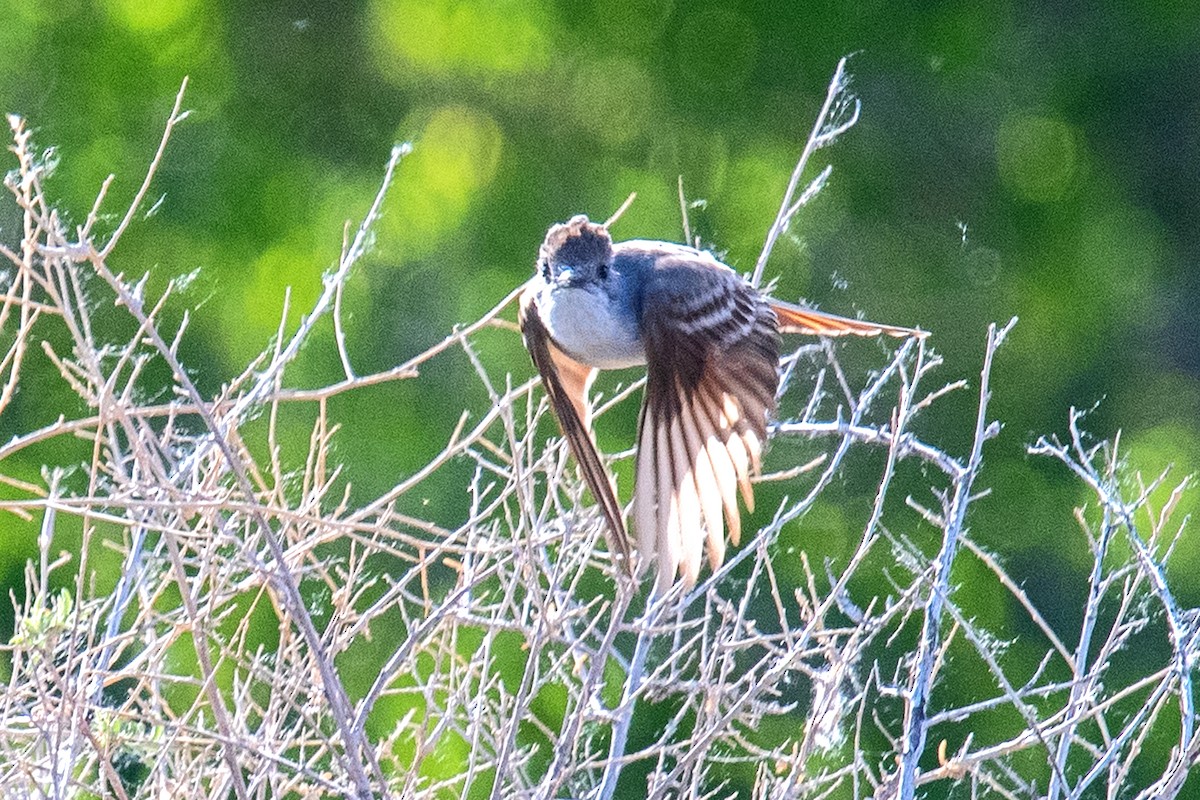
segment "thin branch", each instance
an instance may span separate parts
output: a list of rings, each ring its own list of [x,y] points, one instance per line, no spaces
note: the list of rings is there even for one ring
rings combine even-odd
[[[795,193],[804,170],[813,152],[821,147],[831,143],[857,122],[861,106],[859,98],[850,97],[853,110],[849,118],[830,125],[831,114],[846,91],[848,80],[846,69],[847,58],[843,57],[839,61],[827,91],[826,97],[802,152],[794,168],[775,219],[767,233],[765,244],[756,262],[750,282],[755,287],[760,286],[768,259],[778,239],[787,228],[791,219],[803,204],[816,193],[828,178],[829,168],[825,169],[803,194],[799,202],[794,202]]]
[[[912,671],[911,681],[905,699],[905,714],[900,752],[898,800],[913,800],[917,781],[919,760],[924,751],[934,659],[938,650],[942,609],[948,596],[951,570],[956,555],[976,477],[982,465],[982,447],[989,435],[987,409],[990,398],[990,380],[992,361],[996,351],[1017,321],[1015,317],[999,330],[994,324],[989,327],[981,377],[974,439],[965,470],[953,483],[953,496],[947,509],[942,545],[934,566],[932,582],[925,605],[922,630]]]

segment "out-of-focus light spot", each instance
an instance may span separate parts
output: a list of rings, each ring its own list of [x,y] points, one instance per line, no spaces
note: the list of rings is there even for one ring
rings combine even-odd
[[[239,299],[217,306],[226,318],[218,333],[225,338],[225,350],[233,355],[233,363],[240,364],[255,356],[278,330],[285,297],[290,288],[287,326],[290,332],[308,312],[323,289],[322,274],[336,266],[347,222],[351,225],[351,236],[378,189],[378,174],[347,175],[332,171],[326,163],[296,159],[290,172],[269,174],[259,202],[265,217],[290,225],[268,240],[264,249],[247,266],[227,267],[248,272],[231,277],[227,272],[220,276]],[[362,296],[368,290],[366,279],[357,274],[347,284],[343,319],[349,329],[358,321],[353,310],[368,307],[372,298]],[[319,380],[324,364],[319,360],[300,360],[290,368],[298,380]],[[216,257],[209,257],[200,263],[212,263]],[[190,253],[195,246],[178,249]]]
[[[77,155],[72,158],[72,164],[77,165],[66,181],[72,194],[77,192],[79,197],[94,197],[96,189],[110,173],[122,176],[136,174],[135,170],[139,169],[139,157],[144,157],[129,138],[113,134],[97,134],[81,146]]]
[[[718,196],[724,189],[726,177],[729,169],[729,144],[724,134],[719,130],[688,126],[677,121],[672,126],[656,131],[650,143],[649,169],[676,179],[682,177],[685,194],[689,202]]]
[[[474,76],[496,73],[509,75],[540,68],[548,62],[549,43],[543,10],[536,5],[512,0],[376,0],[372,5],[369,27],[380,63],[386,74],[403,80],[414,69],[424,73],[447,74],[459,72]]]
[[[247,284],[241,325],[237,329],[243,332],[253,331],[264,337],[253,344],[260,349],[268,337],[278,329],[285,297],[290,286],[289,323],[293,323],[303,314],[310,310],[321,289],[320,272],[324,265],[315,261],[307,232],[298,231],[270,246],[255,261],[252,268],[255,277]]]
[[[1085,218],[1080,225],[1079,252],[1079,267],[1085,277],[1083,284],[1090,296],[1088,301],[1111,320],[1113,314],[1120,314],[1140,323],[1144,320],[1154,324],[1151,293],[1155,290],[1156,275],[1166,247],[1158,220],[1151,215],[1124,204],[1112,204]]]
[[[1166,426],[1182,424],[1191,430],[1195,429],[1194,421],[1200,417],[1200,378],[1183,372],[1163,370],[1159,367],[1147,364],[1124,375],[1110,398],[1110,417],[1119,420],[1137,420],[1156,429]],[[1200,465],[1200,445],[1189,459]],[[1146,471],[1152,470],[1157,465],[1150,463],[1135,465]],[[1140,441],[1140,433],[1133,441]],[[1167,466],[1165,461],[1157,467]]]
[[[1158,513],[1165,508],[1176,488],[1184,480],[1192,476],[1191,488],[1181,494],[1173,514],[1158,537],[1160,556],[1183,520],[1200,512],[1200,493],[1196,490],[1194,477],[1200,466],[1200,437],[1191,421],[1157,425],[1139,434],[1122,438],[1123,453],[1127,474],[1131,478],[1140,473],[1143,485],[1147,485],[1169,468],[1166,479],[1150,494],[1148,507]],[[1189,593],[1200,591],[1200,585],[1194,567],[1200,557],[1200,539],[1193,530],[1185,530],[1168,565],[1168,571],[1187,581]],[[1197,395],[1195,382],[1186,378],[1175,381],[1179,400],[1190,401],[1193,406]],[[1157,519],[1151,519],[1143,509],[1135,519],[1142,527],[1142,537],[1148,537]],[[1136,497],[1139,486],[1131,481],[1125,488],[1127,498]],[[1095,504],[1094,494],[1087,502]]]
[[[742,271],[751,269],[777,211],[790,171],[789,155],[783,148],[746,147],[744,153],[735,159],[730,166],[726,180],[726,190],[718,197],[711,198],[716,225],[717,245],[729,250],[730,265]],[[782,256],[783,248],[776,247],[775,258]],[[798,223],[792,223],[795,230]]]
[[[614,235],[617,240],[646,237],[682,241],[682,223],[674,184],[663,180],[663,176],[649,171],[624,167],[611,170],[608,176],[607,200],[603,206],[595,208],[594,214],[597,219],[606,219],[623,204],[631,192],[636,192],[637,196],[634,202],[614,225]]]
[[[997,141],[997,159],[1001,179],[1008,188],[1025,199],[1035,202],[1050,202],[1063,198],[1077,172],[1079,154],[1076,136],[1071,127],[1061,118],[1020,113],[1007,116],[1001,124]]]
[[[377,230],[382,248],[400,247],[406,257],[417,257],[433,251],[441,237],[461,224],[473,201],[495,176],[503,148],[503,134],[495,119],[480,110],[463,106],[448,106],[435,110],[415,138],[413,122],[404,124],[398,132],[397,139],[414,139],[414,151],[401,162],[395,183],[386,201],[384,215]]]
[[[676,58],[681,77],[706,89],[729,90],[741,86],[749,76],[756,57],[757,39],[753,25],[749,18],[734,10],[714,7],[703,10],[686,18],[676,39]]]
[[[1039,253],[1027,273],[1040,277],[1017,285],[1017,294],[1010,297],[1007,307],[1020,310],[1021,334],[1014,338],[1014,349],[1036,369],[1049,375],[1059,370],[1064,357],[1080,364],[1089,359],[1108,360],[1111,346],[1107,332],[1115,326],[1143,334],[1154,332],[1163,322],[1161,315],[1155,313],[1154,284],[1167,247],[1156,218],[1124,203],[1096,203],[1089,214],[1071,226],[1073,235],[1060,247]]]
[[[623,49],[633,48],[652,42],[663,32],[670,17],[673,5],[669,0],[598,0],[594,7],[593,17],[596,30],[605,41]]]
[[[22,68],[28,65],[28,51],[32,46],[42,24],[53,22],[62,12],[48,8],[45,4],[23,0],[0,0],[0,19],[5,21],[0,27],[0,69],[19,74]]]
[[[579,124],[607,143],[617,145],[630,141],[643,131],[647,124],[654,102],[652,98],[653,82],[634,60],[613,58],[583,63],[573,82],[573,111]]]
[[[182,20],[192,16],[197,10],[197,0],[154,0],[150,2],[143,0],[103,0],[103,4],[112,19],[132,31],[143,32],[156,32],[166,30],[174,26]]]
[[[986,288],[993,285],[1002,272],[1002,256],[997,250],[983,246],[970,248],[965,257],[965,267],[967,280],[972,288]]]

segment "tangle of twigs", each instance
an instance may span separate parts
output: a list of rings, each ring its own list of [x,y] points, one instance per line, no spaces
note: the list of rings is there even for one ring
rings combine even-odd
[[[986,443],[1000,431],[988,413],[992,365],[1013,322],[990,329],[983,347],[970,448],[955,454],[913,432],[938,429],[939,400],[967,382],[936,383],[941,361],[923,342],[908,341],[862,377],[843,367],[838,349],[806,346],[784,358],[785,392],[807,391],[801,410],[772,429],[808,456],[764,479],[786,480],[790,494],[720,569],[687,593],[650,606],[618,590],[595,515],[559,440],[547,438],[546,405],[535,380],[499,374],[477,354],[481,336],[518,340],[501,320],[512,296],[432,348],[381,374],[359,375],[350,367],[340,303],[404,148],[392,153],[375,205],[351,236],[312,310],[214,397],[200,393],[179,353],[188,322],[166,324],[174,283],[152,298],[145,282],[114,273],[108,261],[137,215],[182,113],[182,88],[140,191],[103,243],[96,230],[108,182],[82,226],[69,231],[43,190],[46,171],[23,120],[11,117],[15,163],[5,182],[23,223],[15,242],[0,244],[4,262],[0,415],[37,381],[61,380],[84,410],[0,443],[1,510],[34,523],[38,556],[28,562],[0,705],[0,790],[12,797],[480,797],[914,797],[917,792],[964,782],[974,796],[1080,798],[1103,784],[1111,797],[1177,797],[1200,750],[1191,674],[1197,649],[1196,615],[1173,594],[1166,567],[1187,522],[1173,516],[1186,479],[1157,506],[1166,473],[1143,486],[1123,475],[1117,443],[1091,442],[1073,411],[1065,440],[1040,438],[1028,452],[1058,461],[1095,495],[1076,516],[1093,558],[1079,630],[1057,630],[997,555],[980,546],[966,523],[986,484]],[[465,413],[438,456],[379,496],[355,506],[330,450],[338,427],[328,400],[418,376],[418,367],[450,349],[466,353],[489,402]],[[847,557],[815,566],[785,543],[859,451],[882,453],[873,501]],[[858,118],[841,63],[756,266],[757,285],[777,237],[829,177],[828,167],[800,192],[806,161]],[[956,602],[955,566],[965,563],[1027,620],[1043,656],[1033,671],[1019,667],[1002,641]],[[344,376],[326,387],[288,387],[287,371],[318,320],[331,315]],[[469,513],[457,520],[425,518],[411,501],[427,482],[462,462],[471,465]],[[84,441],[90,456],[48,463],[40,483],[14,477],[4,466],[55,443]],[[297,409],[316,412],[305,457],[292,462],[278,444],[283,420]],[[1111,677],[1112,659],[1152,633],[1163,656]],[[938,693],[939,679],[953,669],[978,675],[976,700],[954,703]],[[120,342],[101,339],[95,316],[115,303],[135,332]],[[1148,740],[1173,736],[1169,756],[1146,768]],[[147,385],[149,373],[169,376],[169,395]],[[600,408],[628,402],[635,385]]]

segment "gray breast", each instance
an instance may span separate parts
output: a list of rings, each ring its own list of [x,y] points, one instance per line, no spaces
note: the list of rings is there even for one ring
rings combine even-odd
[[[578,361],[599,369],[616,369],[645,364],[645,354],[634,317],[630,312],[619,313],[612,298],[599,287],[580,288],[559,286],[552,291],[548,287],[540,293],[538,304],[548,329],[556,344]]]

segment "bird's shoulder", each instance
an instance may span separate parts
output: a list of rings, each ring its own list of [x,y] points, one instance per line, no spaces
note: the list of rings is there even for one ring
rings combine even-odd
[[[738,291],[745,283],[739,275],[709,252],[674,243],[646,240],[628,240],[614,246],[614,267],[625,275],[635,276],[642,282],[647,301],[653,303],[657,301],[674,304],[683,297],[698,300],[713,293],[725,294]]]
[[[671,242],[635,239],[617,243],[613,247],[614,263],[636,264],[648,269],[669,271],[674,270],[714,270],[725,273],[733,273],[732,269],[723,263],[710,252]]]

